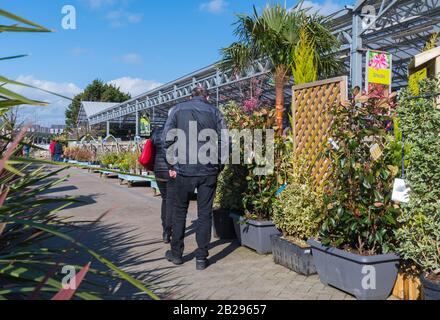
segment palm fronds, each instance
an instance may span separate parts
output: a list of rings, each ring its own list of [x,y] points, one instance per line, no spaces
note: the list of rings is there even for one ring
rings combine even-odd
[[[74,198],[48,198],[40,196],[45,192],[65,181],[69,176],[58,177],[67,167],[56,168],[46,162],[19,158],[18,154],[24,145],[32,145],[27,141],[23,142],[27,130],[25,126],[18,135],[12,130],[4,130],[9,126],[6,117],[0,127],[0,300],[11,299],[34,299],[69,298],[89,300],[97,300],[105,298],[115,298],[115,294],[102,284],[110,279],[127,283],[150,299],[159,299],[158,295],[154,292],[157,288],[150,283],[136,279],[97,252],[86,246],[72,236],[72,232],[81,229],[81,225],[60,214],[62,210],[79,201]],[[80,254],[85,254],[95,263],[104,267],[107,271],[86,268],[73,264],[74,269],[81,275],[81,286],[65,295],[62,283],[62,267],[67,265],[66,259]],[[3,116],[14,107],[21,104],[43,106],[47,103],[27,98],[5,87],[6,84],[38,89],[32,86],[0,76],[0,116]],[[17,23],[10,25],[0,25],[0,32],[51,32],[47,28],[8,12],[0,9],[0,16],[13,20]],[[24,56],[20,55],[0,59],[7,60]],[[49,245],[50,241],[56,245]],[[89,275],[95,277],[90,280]]]

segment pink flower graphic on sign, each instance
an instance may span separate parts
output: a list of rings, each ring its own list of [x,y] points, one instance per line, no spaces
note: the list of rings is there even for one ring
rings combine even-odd
[[[390,66],[389,65],[386,55],[387,54],[381,53],[376,55],[375,55],[373,59],[371,59],[369,63],[369,67],[376,69],[374,70],[386,69]]]

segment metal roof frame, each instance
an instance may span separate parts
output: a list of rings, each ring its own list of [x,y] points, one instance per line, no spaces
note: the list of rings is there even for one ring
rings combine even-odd
[[[331,27],[333,33],[341,42],[341,48],[337,53],[350,73],[351,85],[362,87],[364,75],[365,51],[369,49],[390,52],[393,56],[393,84],[395,88],[399,88],[407,84],[407,68],[413,56],[421,51],[431,34],[440,30],[440,0],[358,0],[354,6],[348,7],[332,18]],[[135,117],[135,122],[138,123],[139,114],[146,113],[155,121],[159,123],[165,121],[169,109],[176,104],[189,98],[192,88],[198,85],[203,85],[208,88],[213,99],[218,105],[230,99],[237,100],[237,84],[253,78],[266,76],[270,70],[270,63],[263,61],[256,61],[248,71],[238,75],[231,70],[222,71],[214,64],[140,95],[132,99],[105,110],[89,118],[90,125],[95,125],[101,123]],[[274,100],[273,89],[266,80],[263,96],[269,100]],[[290,89],[286,89],[286,93],[290,94]]]

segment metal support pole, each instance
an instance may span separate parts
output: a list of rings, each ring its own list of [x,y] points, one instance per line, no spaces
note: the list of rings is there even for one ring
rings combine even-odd
[[[139,129],[139,112],[140,111],[136,110],[136,137],[139,137],[140,134]]]
[[[220,78],[220,72],[217,68],[216,75],[216,99],[217,109],[219,106],[219,94]]]
[[[351,81],[352,87],[358,86],[362,91],[363,85],[363,55],[360,51],[362,48],[362,40],[361,36],[362,30],[362,19],[358,12],[353,12],[352,38],[351,49]]]
[[[110,136],[110,121],[107,121],[106,124],[106,129],[107,127],[106,132],[106,137]]]

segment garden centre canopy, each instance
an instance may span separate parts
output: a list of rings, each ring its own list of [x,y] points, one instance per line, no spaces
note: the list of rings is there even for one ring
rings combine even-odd
[[[369,49],[387,51],[393,55],[393,88],[397,89],[407,84],[408,72],[408,65],[414,55],[420,52],[431,35],[440,30],[440,0],[358,0],[353,6],[349,6],[331,16],[331,28],[342,44],[337,54],[344,63],[350,76],[350,84],[362,86],[364,75],[365,52]],[[204,85],[210,92],[212,101],[218,105],[229,100],[241,100],[243,88],[249,88],[249,80],[254,79],[262,80],[263,100],[274,101],[274,89],[269,75],[270,65],[268,61],[256,61],[251,68],[241,74],[234,74],[232,70],[220,71],[215,64],[168,83],[158,88],[149,91],[125,102],[95,113],[88,118],[90,126],[111,121],[134,121],[138,124],[142,113],[151,119],[153,127],[162,123],[167,117],[169,109],[174,105],[188,98],[192,88],[200,84]],[[291,95],[291,89],[289,85],[286,89],[286,96]],[[289,97],[286,102],[290,101]]]
[[[92,117],[99,113],[118,105],[118,103],[96,102],[92,102],[82,101],[80,111],[78,117],[78,123],[85,123],[89,122]]]

